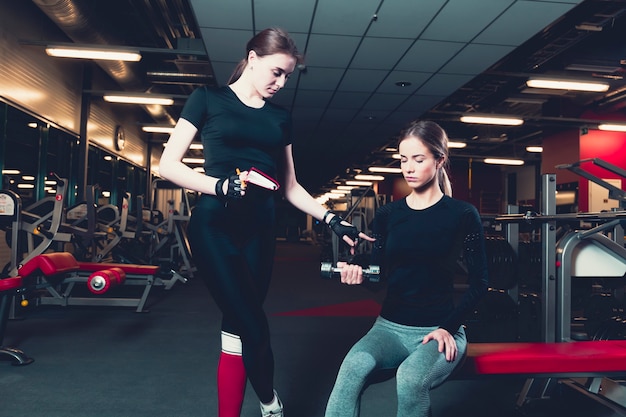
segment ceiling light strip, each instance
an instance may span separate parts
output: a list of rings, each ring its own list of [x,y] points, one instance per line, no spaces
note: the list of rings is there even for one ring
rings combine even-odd
[[[626,124],[599,124],[598,127],[599,130],[607,131],[626,132]]]
[[[490,158],[486,158],[485,160],[484,158],[484,163],[490,164],[503,165],[511,165],[515,166],[524,165],[524,160],[512,159]]]
[[[175,102],[172,98],[168,97],[148,95],[116,95],[108,94],[103,96],[103,99],[108,102],[115,103],[134,104],[157,105],[171,105]]]
[[[395,174],[402,173],[401,168],[389,167],[377,167],[373,166],[368,168],[368,171],[376,173],[397,173]]]
[[[529,79],[526,83],[528,87],[535,88],[566,90],[594,92],[604,92],[608,90],[610,84],[604,83],[575,81],[559,79]]]
[[[480,115],[465,115],[460,118],[460,121],[466,123],[485,124],[500,125],[517,126],[523,124],[524,120],[519,118],[500,116]]]
[[[141,60],[142,56],[138,51],[130,51],[110,49],[81,48],[75,47],[57,47],[51,46],[44,49],[49,56],[67,58],[89,59],[100,60],[111,60],[137,62]]]

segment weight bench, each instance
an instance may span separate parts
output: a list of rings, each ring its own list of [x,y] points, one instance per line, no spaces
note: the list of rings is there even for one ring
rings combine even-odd
[[[62,306],[79,305],[135,307],[137,312],[145,312],[144,307],[153,285],[161,285],[169,290],[177,280],[187,281],[176,273],[169,279],[165,279],[160,276],[160,267],[152,265],[109,263],[78,262],[71,253],[65,252],[44,253],[35,257],[19,267],[18,271],[20,276],[25,277],[35,275],[38,279],[37,288],[43,288],[47,289],[47,295],[42,295],[38,298],[38,302],[43,305],[58,305]],[[128,285],[143,286],[144,290],[139,297],[111,297],[104,294],[117,285]],[[76,296],[72,294],[77,283],[84,283],[95,296]]]
[[[542,395],[547,389],[548,384],[556,381],[569,386],[618,412],[626,413],[626,388],[610,377],[626,376],[626,340],[603,340],[554,343],[468,343],[467,355],[447,380],[470,379],[489,377],[521,376],[527,378],[517,400],[517,406],[522,407],[527,401],[531,390],[538,380],[543,380]],[[390,379],[395,376],[395,369],[382,369],[374,372],[366,386]]]
[[[23,279],[20,275],[19,276],[11,277],[0,279],[0,357],[9,358],[13,366],[27,365],[33,362],[34,360],[26,355],[24,352],[15,348],[4,346],[3,341],[7,323],[9,317],[11,302],[14,296],[24,292],[25,291]]]

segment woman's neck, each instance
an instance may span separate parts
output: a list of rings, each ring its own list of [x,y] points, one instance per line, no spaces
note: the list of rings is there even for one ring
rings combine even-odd
[[[432,206],[438,202],[444,195],[442,191],[437,187],[432,187],[425,191],[421,191],[413,190],[406,198],[407,205],[412,209],[417,210],[422,210]]]
[[[250,83],[246,82],[243,75],[238,80],[231,84],[229,86],[242,103],[249,107],[256,108],[260,108],[264,106],[265,102],[263,98],[255,90]]]

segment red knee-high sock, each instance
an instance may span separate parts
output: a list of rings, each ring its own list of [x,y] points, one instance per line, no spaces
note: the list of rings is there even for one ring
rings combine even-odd
[[[218,395],[218,417],[240,417],[247,379],[242,357],[241,355],[225,353],[221,351],[217,373]]]

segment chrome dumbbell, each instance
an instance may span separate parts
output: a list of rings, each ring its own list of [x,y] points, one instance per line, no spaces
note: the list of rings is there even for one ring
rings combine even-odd
[[[320,273],[322,278],[327,279],[340,279],[341,268],[334,267],[332,263],[328,262],[321,262],[321,268]],[[364,279],[370,282],[380,282],[380,267],[377,265],[370,265],[369,267],[363,269],[363,275]]]

